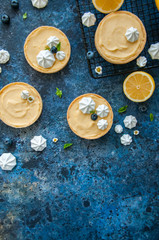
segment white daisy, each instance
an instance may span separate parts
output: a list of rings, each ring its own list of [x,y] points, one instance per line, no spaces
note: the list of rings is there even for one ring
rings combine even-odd
[[[98,66],[95,68],[95,72],[100,75],[102,74],[102,67],[101,66]]]
[[[139,131],[138,130],[134,130],[134,135],[138,135],[139,133]]]
[[[53,142],[56,143],[58,140],[58,138],[53,138]]]
[[[30,102],[28,103],[32,103],[34,101],[34,97],[32,96],[30,96],[26,99]]]

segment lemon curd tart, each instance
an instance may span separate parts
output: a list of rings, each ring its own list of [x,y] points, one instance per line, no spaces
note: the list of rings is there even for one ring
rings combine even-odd
[[[114,64],[125,64],[133,60],[138,57],[139,54],[141,53],[145,46],[147,37],[146,31],[144,26],[140,19],[135,15],[134,14],[127,11],[119,11],[108,14],[104,18],[99,24],[96,31],[95,36],[95,45],[97,50],[102,57],[107,61]],[[134,29],[137,31],[138,37],[132,42],[128,40],[126,33],[130,35],[131,34],[130,33],[126,31]],[[132,38],[133,40],[133,35]]]
[[[70,58],[71,52],[71,47],[68,39],[64,33],[60,30],[54,27],[48,26],[41,26],[31,32],[26,39],[24,46],[24,54],[26,59],[30,66],[36,70],[37,71],[44,73],[54,73],[59,71],[63,69],[67,64]],[[59,48],[58,53],[55,51],[51,52],[51,47],[57,48],[57,44]],[[43,53],[47,53],[47,56],[40,55],[38,54],[42,52]],[[44,65],[42,64],[39,65],[40,60],[42,62],[43,60]],[[38,63],[38,61],[37,56],[41,57],[41,58]],[[49,39],[52,38],[52,45],[50,45],[51,43]],[[49,46],[47,45],[49,40],[50,43]],[[60,53],[64,55],[64,58],[62,55],[62,59]],[[53,64],[47,64],[48,63],[52,62],[51,63]],[[47,65],[44,67],[46,62]],[[49,59],[44,59],[46,57]]]
[[[70,105],[67,112],[67,120],[70,127],[73,132],[77,135],[82,138],[89,139],[97,139],[105,135],[111,128],[113,121],[113,112],[111,107],[107,100],[102,97],[99,95],[91,93],[90,93],[79,96],[75,99]]]
[[[37,90],[35,88],[28,84],[21,82],[15,82],[10,84],[9,84],[4,87],[0,90],[0,119],[6,124],[12,127],[17,128],[22,128],[27,127],[31,125],[38,119],[41,114],[42,110],[42,106],[43,106],[41,97]],[[24,96],[21,94],[24,93]]]

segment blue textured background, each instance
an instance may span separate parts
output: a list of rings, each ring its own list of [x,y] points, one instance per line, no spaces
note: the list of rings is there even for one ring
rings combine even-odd
[[[139,105],[129,101],[122,92],[122,86],[125,76],[121,76],[104,79],[94,80],[89,76],[79,21],[76,8],[75,0],[50,0],[48,6],[42,10],[33,8],[30,0],[20,1],[20,10],[16,11],[11,9],[9,0],[0,0],[0,13],[7,12],[11,18],[10,26],[0,25],[0,47],[8,50],[12,56],[10,62],[2,67],[3,71],[0,77],[0,87],[15,81],[24,81],[34,86],[41,94],[44,105],[42,116],[33,126],[25,129],[13,129],[0,122],[0,155],[4,152],[10,152],[17,157],[17,165],[12,172],[0,171],[0,240],[126,240],[159,240],[159,154],[158,126],[159,116],[158,112],[159,92],[159,69],[148,72],[153,75],[157,85],[154,95],[146,104],[148,108],[147,112],[141,113],[138,109]],[[26,62],[23,52],[23,46],[25,39],[30,32],[41,25],[50,25],[62,29],[71,41],[72,53],[70,61],[67,67],[59,73],[50,75],[43,75],[33,70]],[[99,140],[89,141],[81,139],[72,133],[67,124],[66,115],[67,109],[72,100],[76,97],[87,92],[91,92],[99,94],[107,99],[113,107],[114,115],[114,124],[110,132]],[[114,132],[114,126],[117,122],[123,125],[123,117],[130,114],[136,116],[138,123],[137,129],[141,132],[139,136],[133,136],[133,143],[129,146],[125,147],[120,144],[120,136]],[[48,140],[48,147],[41,153],[34,152],[30,146],[30,141],[33,136],[40,134]],[[7,148],[3,142],[6,136],[12,138],[14,142],[12,147]],[[117,110],[128,103],[127,113],[119,115]],[[56,87],[62,89],[63,93],[62,100],[55,95]],[[73,142],[73,147],[63,151],[64,142]],[[53,145],[52,138],[57,136],[60,141]],[[149,119],[150,112],[156,117],[152,123]],[[28,18],[24,21],[22,17],[24,12],[28,12]],[[124,133],[133,134],[133,130],[124,129]]]

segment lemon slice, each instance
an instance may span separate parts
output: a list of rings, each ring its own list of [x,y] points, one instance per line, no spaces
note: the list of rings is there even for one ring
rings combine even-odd
[[[103,13],[108,13],[116,11],[121,7],[124,1],[125,0],[92,0],[94,7],[99,11]]]
[[[125,94],[131,101],[136,102],[143,102],[149,99],[152,95],[155,89],[155,82],[153,78],[150,74],[147,73],[142,71],[138,71],[131,74],[126,78],[123,84],[123,90]]]
[[[159,11],[159,0],[155,0],[156,6]]]

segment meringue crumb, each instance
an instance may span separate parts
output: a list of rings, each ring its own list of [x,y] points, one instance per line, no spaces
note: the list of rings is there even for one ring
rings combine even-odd
[[[0,73],[2,73],[2,68],[0,66]]]
[[[53,142],[56,143],[58,140],[58,138],[53,138]]]

